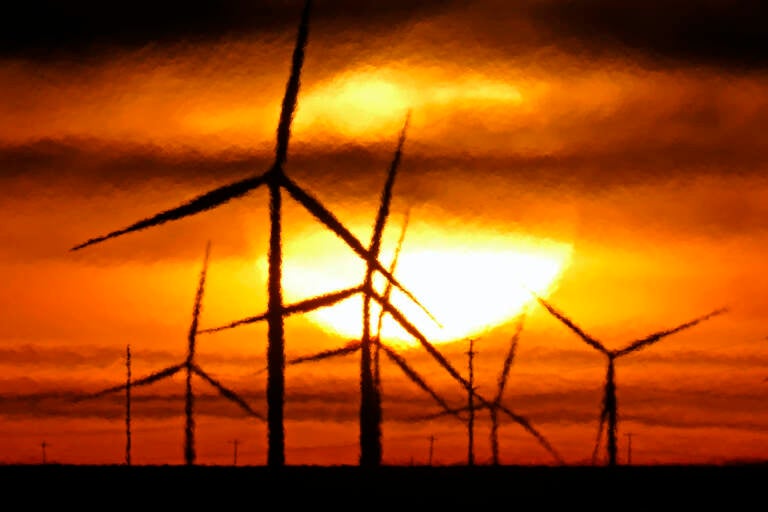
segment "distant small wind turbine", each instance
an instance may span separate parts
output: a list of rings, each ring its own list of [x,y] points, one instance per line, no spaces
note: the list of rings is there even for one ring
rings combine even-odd
[[[607,435],[607,453],[609,466],[615,466],[617,459],[617,432],[618,412],[615,379],[614,360],[649,346],[666,337],[694,326],[713,317],[728,312],[727,308],[718,309],[673,328],[656,332],[628,344],[623,348],[616,350],[609,350],[600,342],[586,333],[569,318],[555,308],[542,298],[536,295],[538,302],[551,314],[565,325],[591,347],[605,355],[607,360],[607,372],[604,387],[604,394],[596,445],[593,457],[594,462],[606,419],[608,424]]]
[[[185,433],[184,456],[186,465],[194,465],[196,457],[194,432],[195,428],[194,417],[194,397],[192,387],[192,374],[197,375],[214,387],[222,396],[235,403],[243,409],[251,416],[264,421],[264,417],[250,407],[246,401],[233,391],[227,388],[200,368],[195,361],[196,338],[198,333],[198,324],[204,290],[210,250],[210,242],[208,242],[195,300],[191,325],[189,330],[187,355],[184,362],[162,369],[136,381],[129,381],[123,385],[111,387],[76,399],[76,401],[95,398],[108,394],[141,386],[145,386],[171,377],[182,370],[186,370],[185,417]]]

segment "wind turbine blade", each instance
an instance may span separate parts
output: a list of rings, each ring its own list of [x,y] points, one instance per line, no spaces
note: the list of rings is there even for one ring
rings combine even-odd
[[[130,385],[131,389],[140,386],[145,386],[166,378],[171,377],[186,366],[186,364],[180,364],[166,368],[140,379],[131,381]],[[116,386],[110,387],[97,392],[85,395],[78,398],[74,401],[96,398],[111,393],[125,390],[128,384],[123,384]]]
[[[452,414],[463,421],[459,413],[455,411],[446,402],[433,388],[429,386],[423,378],[408,364],[404,358],[390,347],[381,343],[381,348],[390,359],[404,372],[407,377],[419,387],[430,395],[437,404],[440,405],[447,414]]]
[[[577,326],[569,318],[549,304],[542,298],[535,294],[537,301],[554,316],[563,323],[587,343],[594,348],[605,354],[609,353],[608,351],[601,343],[590,336]]]
[[[188,357],[192,360],[195,350],[195,342],[198,329],[199,319],[204,291],[210,252],[211,242],[207,241],[202,270],[200,276],[194,304],[192,319],[188,336],[188,342],[189,350]]]
[[[137,222],[127,227],[87,241],[69,250],[75,251],[115,237],[193,215],[216,207],[256,189],[266,181],[267,173],[260,175],[251,177],[217,188],[199,196],[175,208],[164,211],[153,216]]]
[[[507,415],[537,439],[540,445],[544,447],[560,464],[564,464],[564,461],[558,453],[551,445],[544,436],[535,429],[526,418],[513,412],[501,404],[497,404],[496,407]]]
[[[261,420],[266,421],[264,416],[252,409],[244,399],[243,399],[233,391],[227,388],[215,379],[210,376],[197,365],[192,365],[192,371],[218,390],[221,395],[243,408],[248,414]]]
[[[524,313],[520,317],[516,327],[516,330],[511,339],[509,349],[504,361],[502,371],[499,376],[497,384],[497,393],[493,403],[500,403],[502,398],[508,377],[516,352],[517,345],[523,328],[524,320]]]
[[[407,210],[405,216],[404,222],[401,229],[401,233],[396,247],[393,259],[390,265],[389,271],[391,275],[394,275],[398,262],[408,225],[410,214],[410,210]],[[380,309],[377,321],[376,340],[381,340],[381,332],[384,315],[384,310]],[[392,289],[392,281],[387,280],[383,295],[383,299],[389,301]]]
[[[370,247],[370,253],[372,258],[378,259],[380,251],[381,243],[384,227],[389,216],[392,193],[402,154],[402,150],[405,140],[410,118],[410,111],[409,111],[399,137],[397,148],[388,172],[381,198],[372,236]],[[372,272],[372,267],[369,263],[368,272]]]
[[[302,12],[293,53],[290,73],[283,99],[277,133],[276,154],[275,166],[280,169],[286,161],[291,127],[296,107],[300,83],[300,78],[309,31],[309,20],[311,9],[311,0],[306,0]]]
[[[360,341],[353,341],[342,347],[327,350],[304,356],[300,356],[286,361],[286,366],[290,366],[307,362],[315,362],[334,357],[347,355],[355,352],[360,349],[361,345]],[[258,373],[262,373],[267,370],[266,368],[259,371]]]
[[[616,357],[622,356],[657,342],[663,338],[694,326],[713,317],[724,313],[728,311],[727,307],[715,310],[707,314],[680,325],[674,328],[657,332],[646,337],[633,342],[623,349],[618,351],[615,353]]]
[[[302,189],[288,177],[283,175],[282,184],[293,198],[300,203],[315,217],[339,237],[370,266],[382,274],[424,311],[437,325],[441,326],[432,314],[386,269],[382,265],[338,219],[316,199]]]
[[[357,293],[362,292],[362,286],[354,287],[314,297],[294,304],[288,305],[283,307],[283,317],[298,313],[306,313],[318,309],[331,306],[348,298]],[[201,330],[198,333],[211,333],[233,328],[242,325],[259,322],[267,319],[268,311],[259,315],[245,318],[223,326]]]
[[[597,432],[596,440],[592,455],[592,464],[594,465],[596,462],[602,436],[608,412],[607,407],[603,406],[599,423],[598,434]]]
[[[355,352],[360,349],[361,345],[359,341],[351,342],[344,347],[322,351],[311,355],[296,357],[285,362],[286,366],[289,366],[299,364],[306,362],[315,362],[334,357],[347,355]],[[258,375],[261,374],[268,370],[266,366],[254,374]]]

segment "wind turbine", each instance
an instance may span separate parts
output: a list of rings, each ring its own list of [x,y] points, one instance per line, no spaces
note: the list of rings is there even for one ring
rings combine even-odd
[[[95,398],[108,394],[141,386],[145,386],[173,376],[182,370],[186,370],[185,417],[185,433],[184,456],[186,465],[194,465],[196,457],[194,432],[195,428],[194,417],[194,396],[192,386],[192,374],[197,375],[212,386],[224,397],[234,402],[246,411],[249,415],[265,421],[264,417],[253,409],[238,395],[205,372],[195,361],[196,338],[198,333],[198,324],[205,284],[210,251],[210,241],[206,246],[205,256],[195,299],[191,324],[188,335],[188,343],[187,354],[184,362],[157,371],[143,378],[133,381],[129,378],[126,384],[105,389],[76,399],[76,401]]]
[[[370,253],[354,235],[324,206],[289,177],[284,169],[287,158],[291,127],[297,103],[301,73],[308,37],[311,0],[306,0],[302,11],[292,58],[291,69],[282,103],[281,112],[276,134],[275,158],[271,166],[266,171],[214,189],[178,206],[139,221],[129,226],[89,240],[72,248],[78,250],[126,234],[184,218],[215,208],[242,196],[264,185],[269,189],[270,201],[270,238],[268,260],[268,334],[267,357],[269,367],[267,381],[268,467],[281,467],[285,465],[284,408],[284,366],[285,358],[283,317],[292,311],[283,305],[282,282],[282,243],[281,228],[282,190],[287,191],[289,195],[338,236],[357,254],[378,272],[391,281],[412,300],[422,306]],[[332,297],[317,297],[310,305],[315,308],[335,299]]]
[[[592,458],[594,462],[601,439],[603,428],[607,419],[607,453],[609,466],[615,466],[617,458],[617,432],[618,412],[615,379],[615,360],[649,346],[659,341],[663,338],[694,326],[717,315],[727,312],[727,308],[718,309],[673,328],[656,332],[628,344],[623,348],[615,350],[609,350],[599,341],[582,330],[569,318],[555,308],[542,298],[534,294],[539,303],[556,318],[564,324],[590,346],[604,355],[607,360],[607,368],[602,409],[596,443]]]

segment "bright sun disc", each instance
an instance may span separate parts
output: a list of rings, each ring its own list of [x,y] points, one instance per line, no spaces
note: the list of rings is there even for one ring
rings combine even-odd
[[[464,339],[503,324],[515,317],[533,298],[530,291],[546,296],[552,289],[570,258],[572,247],[568,244],[521,236],[475,233],[469,242],[458,235],[438,231],[433,228],[416,232],[411,227],[406,237],[394,276],[436,317],[442,326],[435,323],[403,293],[393,288],[391,301],[431,342],[446,342]],[[289,252],[310,257],[295,256],[285,261],[286,270],[282,276],[287,304],[312,296],[362,284],[365,268],[361,260],[351,260],[350,264],[339,263],[338,246],[332,249],[310,234],[300,241],[301,250]],[[357,295],[335,305],[308,313],[307,318],[324,330],[348,339],[359,339],[362,331],[362,297]],[[419,343],[389,316],[385,314],[381,334],[382,339],[401,347],[415,346]],[[382,249],[380,260],[387,267],[393,258],[396,241]],[[380,308],[373,301],[371,323],[375,335]],[[379,293],[383,292],[386,283],[383,276],[377,275],[374,284]],[[307,283],[312,283],[312,291],[307,291]],[[266,270],[264,260],[259,263]]]

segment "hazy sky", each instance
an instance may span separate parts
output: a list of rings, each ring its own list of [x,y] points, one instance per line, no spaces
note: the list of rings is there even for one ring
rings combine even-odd
[[[521,283],[534,288],[611,349],[727,305],[730,312],[619,360],[617,368],[620,456],[629,431],[633,432],[633,462],[694,462],[768,456],[768,414],[764,406],[768,372],[767,181],[768,48],[765,4],[757,1],[353,1],[316,0],[286,172],[329,207],[364,242],[369,239],[381,187],[408,109],[412,114],[381,259],[390,261],[407,210],[411,213],[397,275],[445,325],[443,332],[421,317],[413,317],[457,367],[466,369],[467,336],[477,336],[479,389],[491,397],[521,306],[528,313],[504,403],[530,420],[570,463],[590,458],[599,417],[605,360],[528,297]],[[201,324],[207,328],[261,312],[266,307],[267,191],[259,190],[214,211],[69,253],[69,247],[190,199],[200,193],[268,168],[302,1],[217,2],[202,6],[179,2],[29,2],[8,8],[0,22],[0,263],[0,462],[37,462],[43,438],[50,443],[49,458],[67,462],[118,463],[123,457],[122,396],[71,406],[65,397],[122,382],[126,344],[132,344],[134,377],[181,361],[206,240],[213,243]],[[349,356],[286,370],[286,457],[288,463],[357,463],[358,356]],[[455,419],[412,421],[413,416],[439,410],[432,399],[384,361],[384,462],[425,461],[431,434],[436,435],[435,458],[444,463],[462,462],[466,454],[466,428]],[[284,284],[288,301],[362,282],[364,265],[296,204],[286,199]],[[199,337],[199,363],[264,414],[266,324]],[[182,378],[134,391],[134,463],[182,462],[183,386]],[[198,462],[228,463],[234,438],[241,439],[241,463],[266,462],[266,428],[198,383]],[[343,345],[359,332],[359,302],[352,301],[330,312],[287,321],[286,354],[290,357]],[[421,350],[390,328],[391,343],[456,407],[467,399],[459,387]],[[550,455],[516,424],[501,424],[502,462],[551,463]],[[487,413],[480,413],[475,437],[478,462],[490,458]]]

